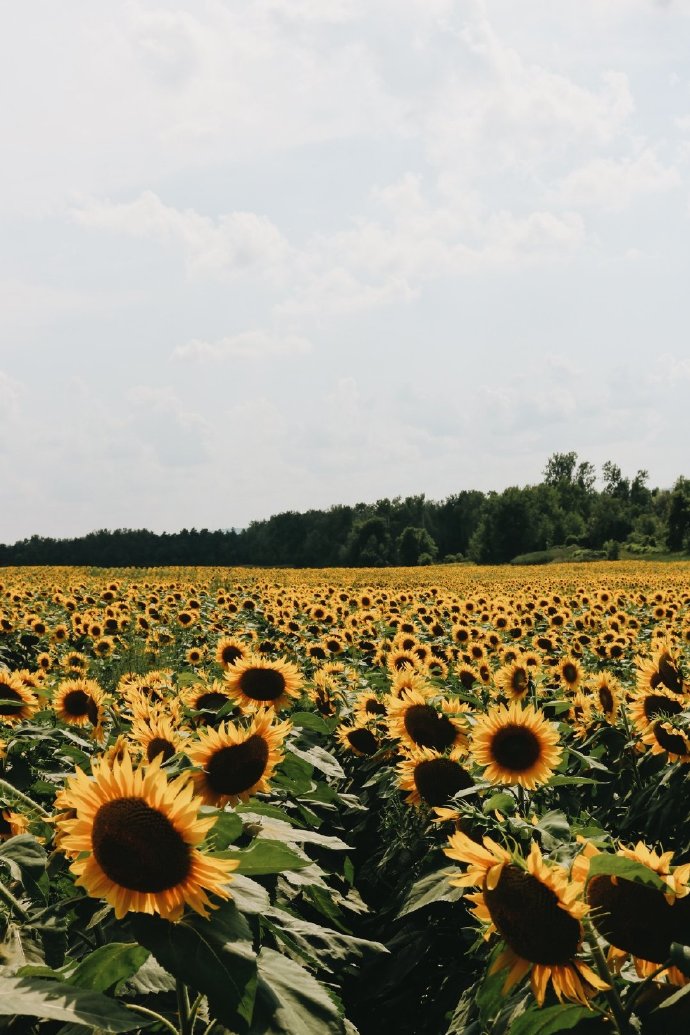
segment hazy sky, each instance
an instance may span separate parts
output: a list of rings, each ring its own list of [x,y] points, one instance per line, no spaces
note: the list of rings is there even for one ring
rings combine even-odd
[[[423,492],[435,499],[467,487],[486,489],[537,481],[551,452],[573,449],[597,465],[613,458],[628,475],[646,466],[653,484],[667,485],[690,468],[690,3],[655,0],[197,0],[179,3],[27,0],[4,5],[0,41],[0,424],[1,542],[32,534],[71,535],[102,527],[238,527],[270,513]]]

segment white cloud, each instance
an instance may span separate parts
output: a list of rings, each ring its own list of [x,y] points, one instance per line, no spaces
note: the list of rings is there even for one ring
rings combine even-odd
[[[268,276],[288,260],[289,250],[287,242],[270,220],[251,212],[233,212],[225,214],[214,220],[191,209],[183,210],[164,204],[154,192],[146,191],[133,201],[119,203],[93,200],[72,211],[73,217],[81,224],[91,228],[154,241],[179,247],[185,255],[188,271],[196,275],[221,275],[253,269]]]
[[[598,207],[614,211],[623,211],[640,195],[662,192],[673,188],[683,182],[677,168],[663,166],[652,148],[647,147],[636,156],[622,159],[596,158],[569,173],[563,180],[557,193],[558,202],[568,206]]]
[[[239,333],[210,342],[199,339],[194,339],[176,348],[173,353],[176,358],[185,360],[216,361],[231,359],[248,359],[255,360],[269,358],[305,355],[312,350],[312,344],[309,339],[297,334],[286,334],[282,335],[262,330],[256,330]]]

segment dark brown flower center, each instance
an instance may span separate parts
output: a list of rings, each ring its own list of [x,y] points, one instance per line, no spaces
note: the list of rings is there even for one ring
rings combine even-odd
[[[269,746],[266,740],[258,734],[253,734],[244,742],[220,748],[212,754],[207,763],[206,770],[207,783],[217,795],[233,795],[246,791],[260,780],[265,770],[269,755]]]
[[[605,685],[603,685],[598,688],[598,695],[600,704],[602,709],[605,714],[609,714],[613,712],[615,703],[613,695],[609,687]]]
[[[576,666],[569,662],[563,665],[562,672],[563,678],[568,684],[572,684],[576,682],[578,677],[578,672]]]
[[[587,885],[586,897],[591,908],[591,919],[600,934],[613,946],[648,961],[662,963],[668,959],[670,951],[670,943],[677,939],[674,933],[675,906],[669,906],[661,891],[641,883],[619,878],[614,881],[610,876],[594,876]]]
[[[666,730],[661,720],[657,720],[653,726],[653,734],[659,745],[667,752],[678,755],[685,755],[688,751],[688,746],[683,736],[679,733]]]
[[[129,797],[112,800],[101,806],[95,816],[91,836],[94,856],[106,876],[115,884],[132,891],[155,893],[162,892],[183,883],[191,872],[191,848],[163,813],[147,804],[142,798]]]
[[[456,761],[446,758],[440,758],[422,761],[416,765],[414,772],[414,782],[417,790],[422,800],[432,807],[443,805],[459,791],[471,787],[474,781],[462,766]]]
[[[457,734],[456,729],[446,716],[440,716],[432,706],[421,704],[413,704],[405,711],[404,722],[405,729],[415,744],[442,751],[454,744]]]
[[[377,715],[386,715],[386,707],[384,703],[379,701],[375,698],[368,698],[366,702],[365,709],[367,713]]]
[[[679,714],[682,710],[682,706],[681,702],[662,695],[649,694],[644,698],[643,705],[644,714],[648,721],[664,714]]]
[[[657,666],[660,680],[666,688],[675,693],[679,694],[683,694],[683,682],[677,667],[670,655],[666,652],[664,652]]]
[[[0,684],[0,699],[3,703],[0,703],[0,715],[14,715],[25,703],[18,691],[6,684]]]
[[[220,692],[214,691],[210,691],[201,694],[197,699],[195,706],[197,710],[209,710],[216,711],[228,703],[230,697]]]
[[[497,887],[491,891],[484,885],[484,898],[492,920],[500,935],[518,956],[535,964],[558,966],[567,964],[578,950],[581,938],[580,922],[560,907],[558,895],[539,879],[515,866],[510,865],[503,868]]]
[[[153,737],[147,746],[146,751],[148,761],[152,762],[158,755],[162,754],[164,763],[175,754],[175,745],[166,738],[160,737]]]
[[[270,668],[249,668],[241,674],[239,684],[242,691],[245,695],[253,700],[262,701],[273,701],[279,698],[285,689],[285,680],[281,672]]]
[[[367,755],[374,754],[378,748],[378,741],[374,734],[369,730],[365,728],[357,728],[347,732],[347,738],[350,744],[355,750]]]
[[[82,690],[72,690],[67,693],[63,699],[63,709],[70,717],[79,718],[88,715],[88,708],[89,704],[92,700],[90,696]]]
[[[515,695],[520,695],[527,691],[529,685],[527,672],[523,667],[518,667],[512,674],[510,683],[512,692]]]
[[[226,645],[222,650],[222,663],[226,665],[234,664],[237,659],[243,656],[241,649],[234,645]]]
[[[495,763],[507,770],[518,772],[527,771],[539,760],[542,750],[540,741],[532,730],[522,725],[516,724],[510,724],[496,731],[491,740],[491,755]]]

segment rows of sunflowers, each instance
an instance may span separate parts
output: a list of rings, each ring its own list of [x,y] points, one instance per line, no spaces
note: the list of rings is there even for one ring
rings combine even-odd
[[[665,1033],[682,1030],[690,1017],[690,679],[690,566],[617,563],[522,570],[453,566],[375,571],[2,569],[0,588],[0,1030],[21,1032],[148,1031],[190,1035],[407,1033],[541,1035],[557,1032]]]

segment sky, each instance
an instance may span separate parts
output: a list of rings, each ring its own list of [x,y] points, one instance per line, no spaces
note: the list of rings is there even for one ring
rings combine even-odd
[[[4,6],[0,43],[0,379],[0,542],[36,535],[75,536],[100,528],[239,528],[275,513],[422,493],[435,500],[467,488],[487,490],[537,482],[551,453],[573,450],[599,467],[610,458],[629,476],[647,468],[651,485],[670,486],[680,474],[690,475],[690,3],[680,0],[196,0],[191,3],[28,0]]]

